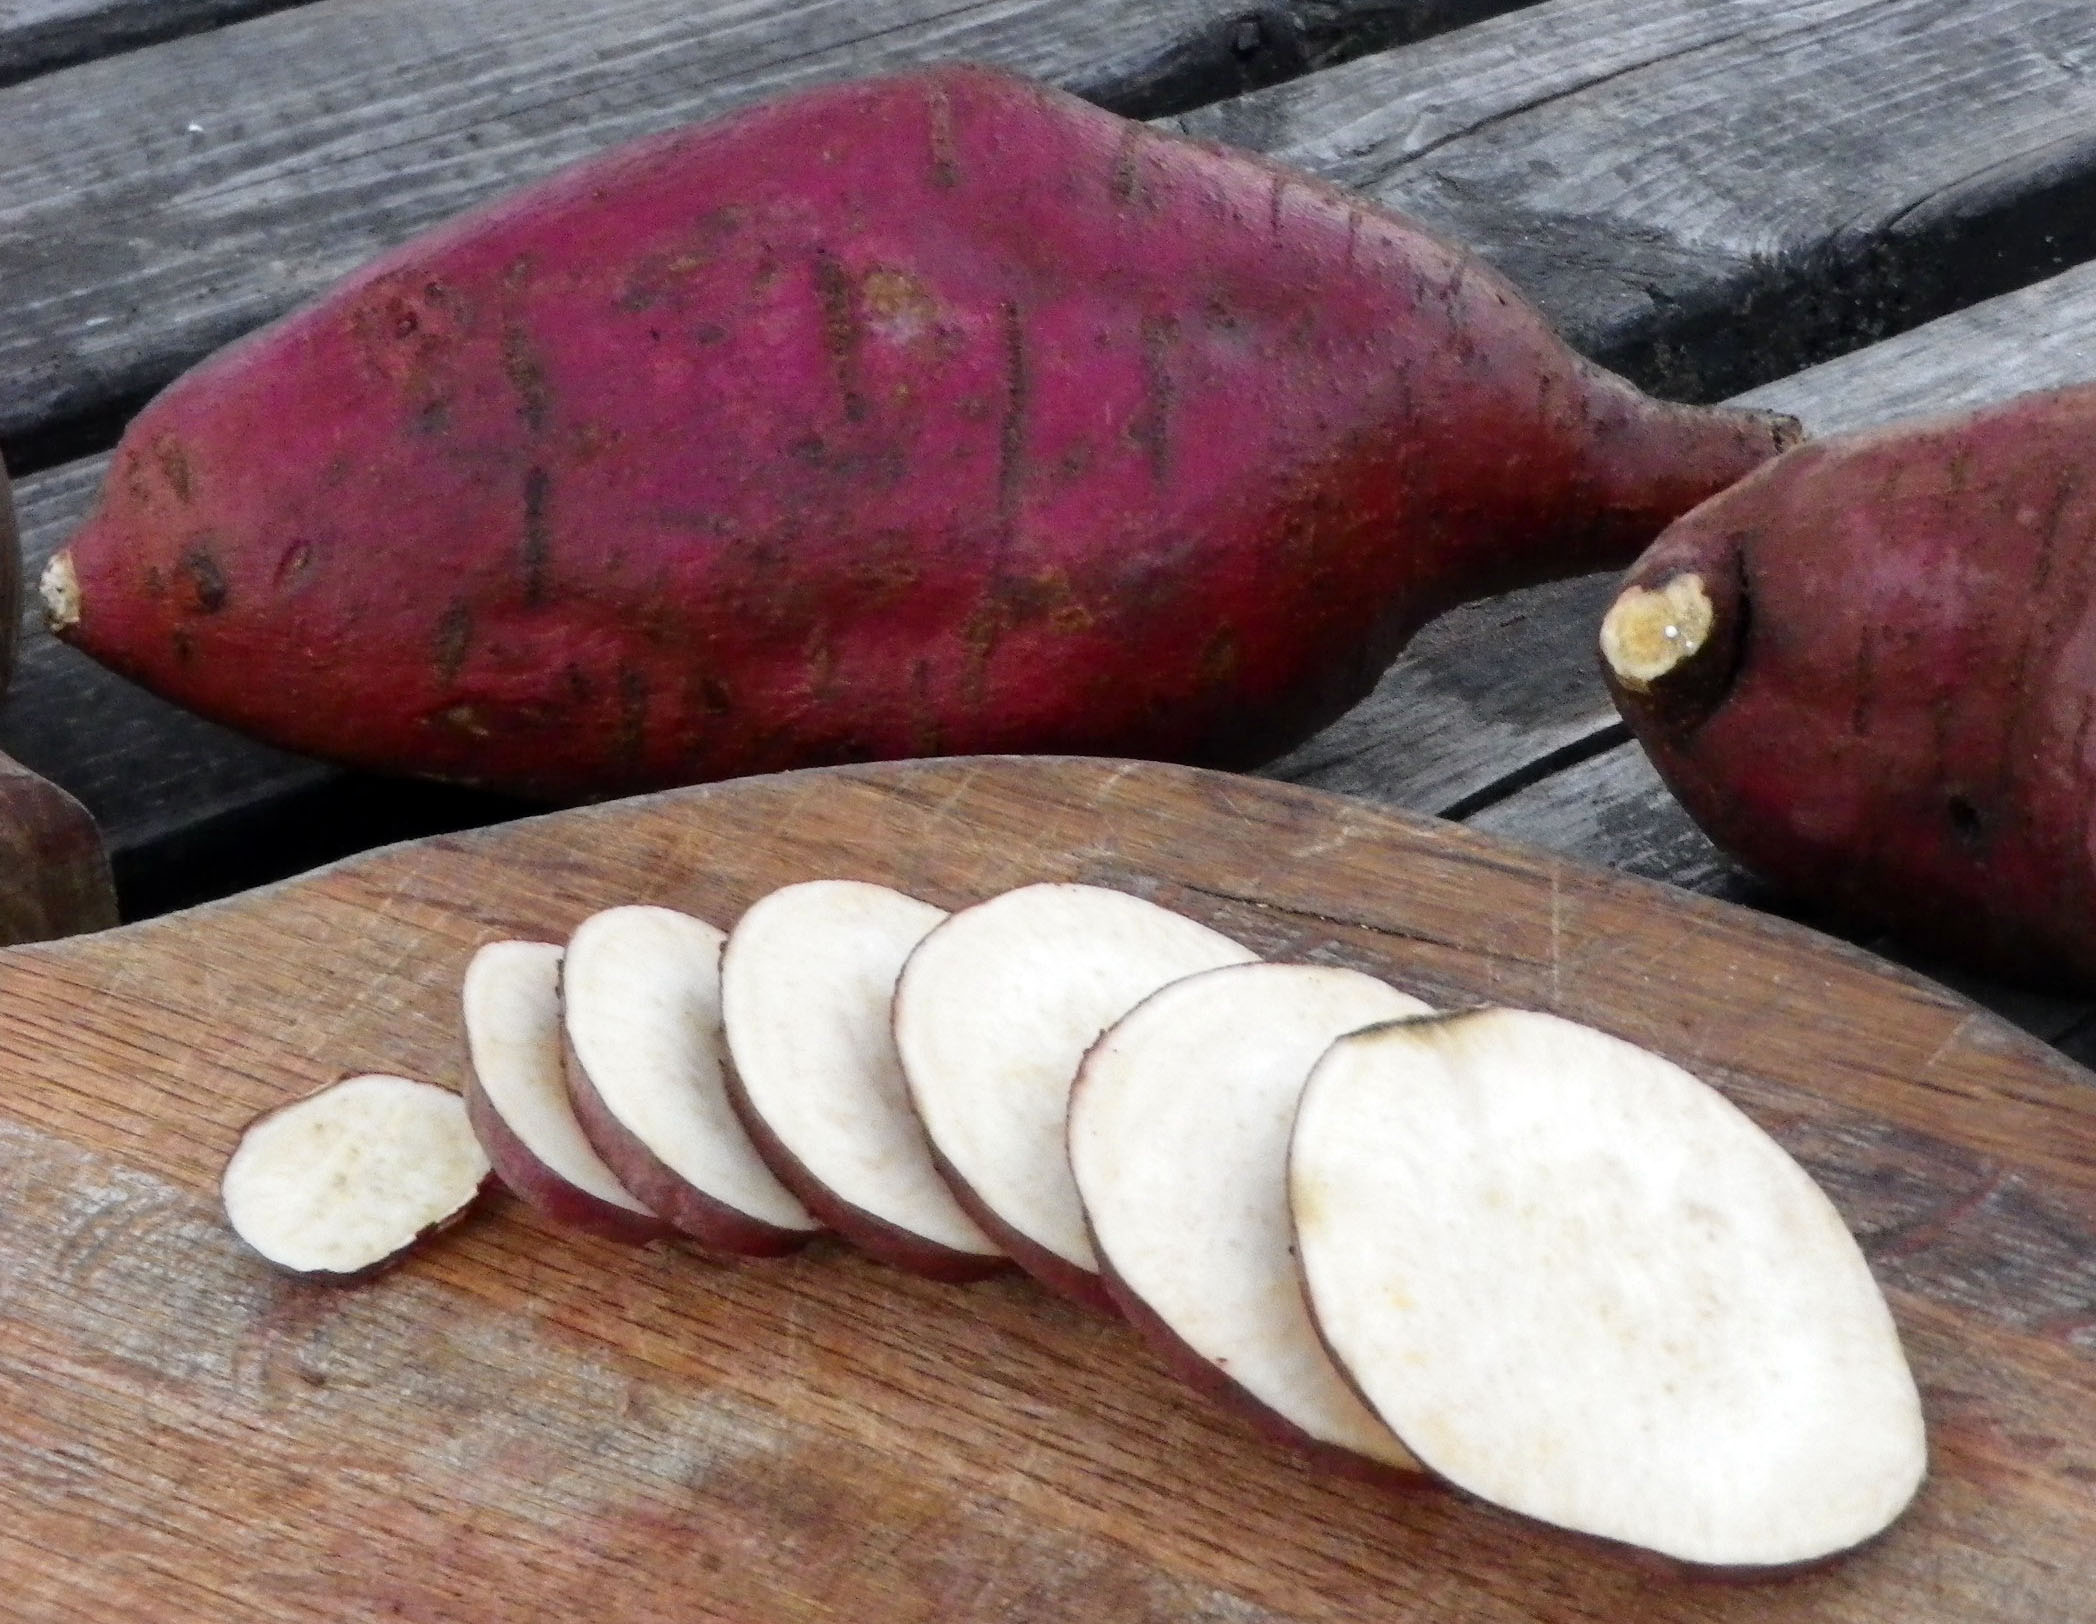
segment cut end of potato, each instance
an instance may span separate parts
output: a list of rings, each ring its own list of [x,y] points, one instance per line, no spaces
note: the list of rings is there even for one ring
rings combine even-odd
[[[1798,1164],[1722,1096],[1670,1062],[1618,1039],[1547,1015],[1491,1010],[1376,1029],[1339,1040],[1310,1074],[1291,1147],[1290,1188],[1305,1284],[1321,1334],[1362,1395],[1430,1470],[1480,1498],[1542,1521],[1700,1565],[1756,1571],[1820,1561],[1871,1539],[1900,1515],[1926,1474],[1920,1400],[1888,1308],[1841,1216]]]
[[[1688,573],[1673,576],[1655,590],[1633,585],[1622,592],[1606,612],[1600,631],[1600,649],[1612,673],[1627,690],[1644,692],[1694,656],[1709,642],[1716,618],[1713,604],[1701,575]]]
[[[80,585],[70,551],[62,550],[50,559],[42,572],[39,583],[47,628],[55,635],[62,636],[79,622],[81,609]]]
[[[420,1241],[461,1219],[490,1178],[491,1165],[470,1128],[462,1099],[447,1090],[397,1075],[366,1075],[349,1078],[259,1118],[245,1130],[222,1176],[222,1200],[234,1232],[266,1261],[291,1273],[334,1280],[358,1279],[398,1259]]]

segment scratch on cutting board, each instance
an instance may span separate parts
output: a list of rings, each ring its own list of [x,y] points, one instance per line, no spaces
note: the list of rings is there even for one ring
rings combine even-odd
[[[1973,1011],[1963,1016],[1922,1063],[1918,1075],[1925,1075],[1933,1069],[1953,1047],[1957,1045],[1976,1021],[1981,1019],[1981,1012]]]

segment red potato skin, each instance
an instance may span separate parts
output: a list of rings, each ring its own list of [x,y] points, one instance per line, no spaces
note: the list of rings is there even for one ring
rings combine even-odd
[[[931,1148],[934,1166],[965,1213],[1029,1275],[1058,1294],[1107,1318],[1121,1318],[1121,1308],[1101,1275],[1085,1269],[1056,1254],[1005,1222],[989,1208],[934,1143]]]
[[[601,1199],[566,1181],[533,1154],[512,1130],[478,1084],[468,1061],[464,1094],[469,1123],[502,1183],[516,1196],[559,1224],[623,1244],[645,1245],[671,1237],[671,1226],[657,1216],[634,1212]]]
[[[864,1254],[912,1274],[950,1284],[966,1284],[1013,1270],[1012,1259],[955,1249],[900,1227],[842,1198],[809,1171],[758,1113],[729,1055],[723,1055],[723,1073],[730,1101],[762,1160],[785,1187],[827,1227]]]
[[[1788,419],[1660,404],[1573,355],[1502,277],[1398,214],[1253,157],[1168,136],[1043,87],[977,67],[948,67],[822,89],[610,152],[418,239],[180,379],[134,421],[68,561],[79,593],[47,593],[57,634],[163,696],[278,745],[368,768],[419,773],[560,801],[837,761],[1004,751],[1110,753],[1238,766],[1269,758],[1357,700],[1420,623],[1463,599],[1628,562],[1671,518],[1756,467],[1796,436]]]
[[[564,1033],[562,1043],[568,1093],[583,1134],[622,1185],[679,1233],[713,1254],[775,1258],[795,1252],[824,1232],[820,1229],[789,1229],[763,1221],[697,1189],[660,1160],[608,1107]]]
[[[1656,587],[1679,573],[1703,577],[1718,615],[1711,642],[1641,694],[1604,666],[1618,705],[1671,790],[1716,843],[1778,888],[1831,910],[1853,930],[1886,930],[1945,961],[2040,985],[2096,988],[2096,502],[2096,386],[2026,396],[1994,408],[1827,440],[1794,451],[1672,526],[1626,577],[1626,586]]]

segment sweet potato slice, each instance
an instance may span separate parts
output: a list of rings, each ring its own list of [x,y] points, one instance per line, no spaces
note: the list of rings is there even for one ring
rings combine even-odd
[[[634,905],[604,910],[583,921],[569,941],[561,977],[569,1094],[584,1134],[623,1184],[682,1233],[713,1251],[761,1256],[780,1255],[807,1243],[822,1227],[761,1159],[726,1095],[719,959],[725,938],[716,927],[670,908]]]
[[[669,1236],[671,1227],[620,1183],[586,1139],[569,1100],[564,1076],[559,994],[562,950],[558,944],[503,940],[481,947],[468,966],[462,991],[463,1019],[469,1060],[466,1099],[470,1123],[502,1180],[516,1195],[558,1222],[628,1244],[643,1244]]]
[[[1489,1010],[1378,1027],[1338,1040],[1310,1074],[1293,1136],[1289,1182],[1304,1278],[1321,1334],[1366,1399],[1430,1470],[1485,1500],[1559,1526],[1700,1565],[1761,1571],[1826,1559],[1877,1535],[1908,1505],[1927,1469],[1922,1409],[1890,1312],[1841,1216],[1800,1166],[1722,1096],[1672,1063],[1613,1037],[1545,1014]]]
[[[289,1273],[338,1282],[362,1279],[399,1261],[423,1240],[461,1221],[490,1182],[493,1169],[469,1126],[462,1099],[445,1089],[396,1075],[356,1075],[266,1113],[246,1128],[222,1175],[221,1194],[228,1221],[241,1240],[272,1265]]]
[[[1105,1312],[1115,1311],[1088,1235],[1066,1148],[1067,1105],[1080,1061],[1104,1030],[1157,988],[1188,974],[1257,958],[1251,951],[1203,925],[1127,893],[1074,883],[1025,886],[955,914],[925,937],[904,965],[894,996],[895,1035],[912,1105],[923,1123],[938,1166],[968,1214],[1027,1270],[1058,1291]]]
[[[894,987],[903,964],[922,938],[947,917],[945,911],[883,886],[844,879],[787,885],[752,904],[728,936],[721,972],[729,1093],[756,1147],[781,1180],[823,1221],[865,1252],[915,1273],[956,1283],[1009,1268],[1007,1257],[961,1207],[935,1168],[923,1128],[910,1106],[891,1021]]]
[[[1300,1285],[1287,1185],[1289,1138],[1309,1069],[1335,1039],[1354,1029],[1428,1012],[1425,1004],[1366,974],[1338,967],[1265,963],[1215,969],[1172,983],[1144,1000],[1106,1032],[1084,1059],[1072,1094],[1068,1127],[1070,1160],[1102,1278],[1130,1321],[1168,1364],[1193,1384],[1247,1414],[1263,1431],[1328,1463],[1355,1471],[1371,1463],[1416,1475],[1417,1461],[1346,1383],[1316,1334]]]

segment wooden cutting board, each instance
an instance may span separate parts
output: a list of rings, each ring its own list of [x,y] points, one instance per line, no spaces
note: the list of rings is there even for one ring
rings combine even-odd
[[[402,847],[183,916],[0,956],[0,1617],[33,1619],[914,1620],[1566,1620],[2061,1621],[2089,1616],[2096,1589],[2096,1088],[2089,1075],[1962,1000],[1801,929],[1436,823],[1278,784],[1148,765],[1003,758],[847,769],[742,781]],[[1266,954],[1357,965],[1448,1006],[1491,1000],[1560,1010],[1671,1054],[1728,1091],[1822,1180],[1870,1251],[1926,1393],[1934,1474],[1888,1537],[1830,1569],[1774,1583],[1693,1582],[1434,1490],[1399,1495],[1312,1473],[1169,1379],[1127,1332],[1009,1278],[960,1289],[919,1282],[823,1243],[791,1261],[720,1266],[668,1247],[637,1251],[558,1232],[508,1198],[399,1269],[355,1289],[304,1285],[253,1262],[220,1226],[214,1182],[239,1128],[253,1113],[351,1070],[388,1069],[458,1084],[457,979],[478,944],[513,934],[557,939],[600,905],[661,900],[725,924],[771,886],[820,875],[872,878],[953,907],[1031,879],[1075,879],[1128,888],[1208,921]]]

